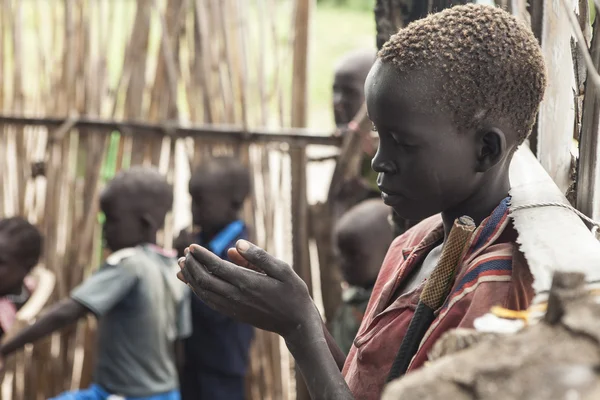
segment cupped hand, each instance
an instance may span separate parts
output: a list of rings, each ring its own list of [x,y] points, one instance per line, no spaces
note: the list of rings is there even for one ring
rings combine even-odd
[[[309,294],[307,286],[288,264],[273,257],[258,247],[242,239],[236,244],[236,248],[228,250],[228,255],[233,263],[221,259],[209,251],[197,245],[193,245],[188,248],[187,255],[179,260],[181,270],[177,277],[190,286],[196,295],[208,305],[218,311],[241,322],[247,323],[261,329],[277,333],[285,338],[310,328],[321,329],[321,319]]]

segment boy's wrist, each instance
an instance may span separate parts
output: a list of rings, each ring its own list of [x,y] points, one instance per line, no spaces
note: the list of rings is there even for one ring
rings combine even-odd
[[[309,348],[316,342],[325,340],[323,329],[322,321],[319,315],[315,316],[311,316],[300,324],[284,337],[284,339],[288,348],[292,354],[299,351],[303,351]]]

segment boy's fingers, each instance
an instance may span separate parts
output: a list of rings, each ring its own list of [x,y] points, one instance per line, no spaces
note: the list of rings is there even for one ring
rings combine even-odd
[[[284,262],[275,258],[262,249],[247,241],[243,240],[239,240],[236,244],[236,251],[248,262],[264,272],[266,274],[278,280],[282,281],[290,277],[291,268]]]
[[[227,252],[228,259],[233,263],[237,265],[241,266],[245,268],[252,268],[251,264],[244,258],[243,258],[235,248],[229,248]]]
[[[185,266],[181,272],[182,276],[187,283],[191,284],[192,288],[197,295],[206,290],[221,295],[231,296],[237,288],[230,283],[212,274],[206,269],[204,265],[193,257],[188,256],[186,259]]]
[[[185,279],[183,272],[181,271],[177,273],[177,278],[184,283],[186,284],[190,283]]]
[[[200,268],[207,273],[216,276],[229,283],[236,286],[246,286],[248,279],[252,279],[248,271],[240,268],[234,264],[223,260],[208,250],[196,245],[192,245],[190,248],[190,253],[194,259],[198,262]],[[186,269],[188,265],[186,260]]]
[[[237,313],[230,311],[230,305],[226,298],[217,294],[213,293],[209,291],[205,291],[198,295],[201,300],[211,308],[216,311],[228,316],[235,318]]]
[[[261,269],[250,263],[234,248],[230,248],[227,252],[228,259],[233,263],[245,268],[252,270],[257,272],[264,273]]]

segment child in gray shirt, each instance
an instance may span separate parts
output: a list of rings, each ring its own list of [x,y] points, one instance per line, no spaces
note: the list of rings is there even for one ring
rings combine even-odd
[[[94,383],[89,389],[61,394],[55,400],[76,400],[80,399],[103,400],[114,397],[134,400],[180,400],[175,350],[176,342],[190,335],[191,331],[188,288],[176,279],[175,272],[178,268],[174,258],[155,245],[157,231],[162,225],[166,214],[171,208],[173,199],[171,187],[162,176],[152,169],[135,167],[116,176],[101,194],[100,206],[106,218],[103,231],[106,244],[113,252],[100,269],[72,292],[70,298],[60,302],[31,326],[25,329],[0,348],[2,357],[21,347],[76,321],[90,312],[99,319],[97,357],[94,375]]]

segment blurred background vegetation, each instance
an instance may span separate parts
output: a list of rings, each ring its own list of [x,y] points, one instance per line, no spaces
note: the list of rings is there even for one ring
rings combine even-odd
[[[333,129],[334,125],[331,104],[333,73],[337,60],[347,52],[359,48],[375,48],[375,22],[373,14],[374,1],[364,0],[317,0],[317,6],[315,11],[311,35],[311,44],[309,64],[310,71],[309,98],[310,111],[309,126],[314,129],[325,130]]]

